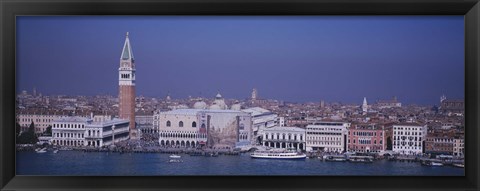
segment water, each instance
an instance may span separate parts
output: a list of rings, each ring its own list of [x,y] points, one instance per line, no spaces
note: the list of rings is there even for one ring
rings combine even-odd
[[[464,176],[464,169],[449,166],[439,167],[431,167],[423,166],[419,163],[399,162],[395,162],[383,160],[370,163],[324,162],[318,159],[290,160],[252,159],[247,153],[239,156],[227,156],[221,155],[217,157],[212,157],[181,155],[184,163],[168,163],[169,158],[169,154],[149,153],[126,153],[126,154],[98,152],[86,153],[79,151],[60,151],[56,154],[50,151],[42,154],[38,154],[33,151],[26,152],[17,152],[17,161],[16,165],[17,175],[79,175],[90,176],[94,175],[115,176],[140,176],[185,175],[372,175],[376,176],[380,175],[437,176]]]

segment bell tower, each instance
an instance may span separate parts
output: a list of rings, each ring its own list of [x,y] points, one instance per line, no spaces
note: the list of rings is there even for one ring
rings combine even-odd
[[[119,118],[129,120],[130,138],[137,138],[137,132],[135,126],[135,72],[135,63],[134,58],[129,39],[129,34],[127,31],[126,37],[121,56],[120,60],[119,75]]]

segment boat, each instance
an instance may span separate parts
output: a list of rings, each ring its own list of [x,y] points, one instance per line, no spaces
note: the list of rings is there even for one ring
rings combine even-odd
[[[261,159],[305,159],[306,157],[306,155],[301,153],[298,153],[294,151],[256,151],[250,155],[252,157],[250,158]]]
[[[182,158],[180,157],[182,156],[173,154],[169,156],[171,159],[177,159]]]
[[[421,164],[425,166],[444,166],[443,163],[439,162],[431,161],[423,161]]]
[[[37,154],[38,153],[46,153],[47,151],[47,149],[45,148],[41,148],[43,149],[37,149],[35,150]]]
[[[453,163],[455,164],[452,164],[452,166],[460,168],[464,168],[464,164],[457,163]]]
[[[172,163],[180,163],[184,161],[180,159],[179,159],[171,159],[167,162]]]
[[[329,156],[325,156],[322,158],[326,161],[333,162],[343,162],[347,161],[346,157],[341,155],[327,155]]]
[[[358,163],[372,163],[373,161],[373,157],[369,156],[350,156],[348,160],[349,162]]]
[[[56,154],[57,153],[58,153],[59,150],[57,149],[52,152]]]

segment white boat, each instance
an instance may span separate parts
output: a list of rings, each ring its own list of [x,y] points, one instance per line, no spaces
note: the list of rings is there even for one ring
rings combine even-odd
[[[453,167],[464,168],[464,164],[456,163],[455,163],[451,165],[455,166]]]
[[[180,159],[179,159],[171,159],[167,162],[172,163],[180,163],[184,161]]]
[[[41,148],[43,149],[37,149],[35,150],[37,154],[38,153],[46,153],[47,151],[47,149],[45,148]]]
[[[249,155],[252,157],[250,158],[263,159],[305,159],[306,157],[306,155],[301,153],[298,153],[294,151],[257,151]]]
[[[443,164],[439,162],[429,161],[423,161],[421,164],[425,166],[443,166]]]
[[[182,158],[180,157],[182,156],[173,154],[169,156],[171,159],[177,159]]]
[[[57,152],[58,154],[59,149],[58,151],[57,149],[52,152],[56,154]]]

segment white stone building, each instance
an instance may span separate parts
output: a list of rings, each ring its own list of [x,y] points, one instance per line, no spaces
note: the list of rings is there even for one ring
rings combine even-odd
[[[110,145],[113,138],[116,142],[128,139],[129,131],[129,120],[114,119],[106,121],[95,121],[90,118],[74,116],[71,117],[64,117],[57,119],[52,122],[52,144],[54,145],[70,147],[80,147],[85,146],[100,147]]]
[[[415,123],[402,123],[393,125],[393,138],[392,151],[402,154],[411,155],[416,154],[420,154],[424,153],[424,149],[425,139],[427,132],[427,125],[422,125]]]
[[[256,140],[254,141],[258,144],[260,144],[260,138],[264,129],[267,129],[276,126],[277,119],[278,115],[268,110],[258,107],[252,107],[254,108],[249,108],[241,110],[242,111],[250,114],[252,118],[253,126],[253,136],[254,136]]]
[[[179,109],[170,111],[156,113],[154,116],[154,128],[158,127],[160,135],[159,142],[161,146],[186,147],[200,147],[204,146],[209,147],[216,147],[231,148],[244,145],[250,145],[252,141],[252,128],[251,116],[247,113],[239,111],[229,110],[203,109]]]
[[[350,123],[344,122],[328,122],[322,121],[324,122],[317,122],[306,126],[306,151],[315,151],[338,152],[343,152],[347,150],[347,141],[348,137],[347,136],[348,130],[350,126]]]
[[[465,152],[464,147],[464,138],[462,137],[455,137],[454,140],[453,154],[454,156],[463,157]]]
[[[112,145],[112,143],[115,143],[129,139],[129,125],[130,121],[127,119],[120,119],[116,118],[109,121],[89,122],[85,125],[85,142],[84,146],[93,147],[100,147]]]
[[[297,127],[274,126],[270,128],[262,130],[262,142],[263,146],[274,148],[293,148],[297,150],[305,150],[305,143],[306,133],[305,129]]]
[[[55,145],[73,147],[80,147],[85,145],[85,125],[92,122],[94,120],[83,117],[74,116],[72,117],[64,117],[53,120],[52,125],[52,144]]]

